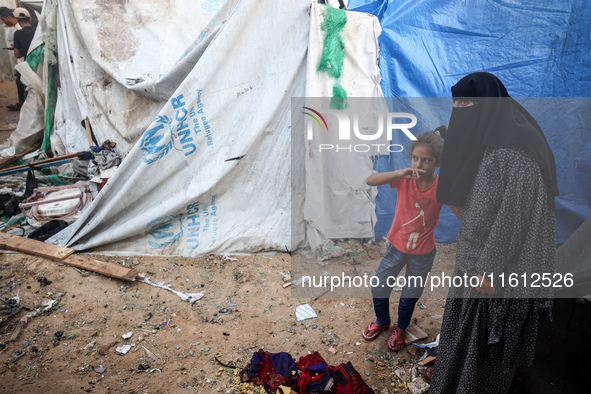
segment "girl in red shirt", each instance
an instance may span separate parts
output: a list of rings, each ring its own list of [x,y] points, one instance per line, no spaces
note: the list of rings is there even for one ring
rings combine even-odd
[[[401,269],[406,265],[406,275],[398,309],[398,320],[388,340],[389,350],[398,351],[404,347],[406,336],[405,331],[409,324],[417,301],[422,294],[428,274],[432,267],[436,251],[434,231],[438,224],[441,204],[436,201],[436,194],[438,177],[434,170],[439,166],[444,137],[447,130],[445,126],[441,126],[435,130],[420,134],[411,146],[411,155],[412,167],[384,173],[374,173],[365,180],[369,186],[389,185],[399,190],[393,224],[387,236],[390,245],[376,272],[379,281],[378,285],[372,288],[372,292],[376,321],[369,324],[362,334],[366,340],[371,341],[390,327],[389,297]]]

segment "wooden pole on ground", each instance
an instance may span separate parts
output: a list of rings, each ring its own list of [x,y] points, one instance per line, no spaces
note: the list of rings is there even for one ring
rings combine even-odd
[[[0,233],[0,248],[27,254],[44,258],[86,270],[96,272],[111,277],[128,281],[133,281],[141,274],[136,270],[127,268],[114,264],[91,259],[91,258],[72,254],[76,251],[72,249],[35,240],[4,233]]]

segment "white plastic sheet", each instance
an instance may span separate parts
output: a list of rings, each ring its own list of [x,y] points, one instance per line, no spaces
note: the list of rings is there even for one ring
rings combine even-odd
[[[285,2],[244,0],[227,2],[209,23],[207,36],[199,42],[200,31],[188,43],[193,50],[160,79],[170,88],[178,80],[182,80],[158,113],[152,113],[157,105],[145,109],[146,100],[158,100],[160,89],[145,79],[132,87],[136,90],[147,90],[141,94],[130,91],[127,104],[134,104],[118,108],[116,93],[110,86],[123,86],[118,73],[139,77],[140,62],[126,61],[131,71],[111,66],[113,54],[101,55],[99,51],[115,49],[96,45],[88,47],[86,54],[103,67],[101,80],[94,80],[99,74],[85,75],[85,62],[74,60],[71,73],[78,76],[79,102],[91,96],[101,105],[85,110],[100,112],[109,126],[116,117],[116,111],[130,128],[149,119],[144,133],[98,196],[91,210],[66,230],[69,246],[79,250],[160,255],[200,255],[206,253],[255,252],[270,250],[284,250],[291,245],[290,101],[292,96],[304,96],[305,66],[309,20],[307,0]],[[70,23],[65,33],[72,35],[77,29],[74,18],[69,16],[76,8],[64,5],[64,19]],[[92,125],[96,134],[102,136],[102,125],[96,122]],[[145,48],[150,36],[141,36],[141,48]],[[94,83],[95,87],[85,87],[84,81]],[[113,9],[108,11],[109,19],[114,15]],[[89,15],[83,23],[93,21]],[[185,6],[183,13],[194,8]]]
[[[306,184],[305,215],[307,240],[311,248],[319,254],[324,253],[322,247],[328,239],[349,238],[372,238],[375,219],[374,206],[369,196],[370,188],[364,183],[367,176],[371,174],[373,167],[370,151],[365,154],[335,149],[320,151],[320,144],[348,147],[347,141],[339,141],[337,132],[315,132],[312,140],[306,141]],[[355,114],[361,116],[379,110],[387,111],[380,86],[380,75],[378,63],[379,52],[378,37],[382,30],[376,17],[365,13],[347,12],[347,22],[342,33],[345,43],[345,55],[341,85],[346,90],[350,107],[342,112],[347,113],[351,120]],[[321,112],[328,109],[329,100],[319,100],[314,98],[323,97],[332,97],[334,80],[325,73],[318,73],[317,69],[323,52],[325,32],[320,28],[323,20],[322,12],[326,6],[313,4],[311,8],[311,21],[308,50],[306,92],[307,106],[313,106]],[[335,117],[326,115],[329,130],[335,129],[331,123]],[[361,111],[360,107],[367,105],[372,107],[372,111]],[[384,133],[382,138],[371,143],[387,143]],[[374,121],[376,117],[367,116],[369,121]],[[324,104],[325,108],[318,108]],[[362,98],[368,98],[365,102]]]

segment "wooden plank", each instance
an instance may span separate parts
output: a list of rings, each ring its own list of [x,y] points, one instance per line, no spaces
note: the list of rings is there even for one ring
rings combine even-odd
[[[104,275],[128,281],[134,281],[139,274],[137,270],[126,268],[116,264],[108,263],[96,260],[83,256],[75,255],[71,255],[60,261],[62,262],[78,268],[103,274]]]
[[[29,153],[30,153],[38,149],[39,149],[40,145],[35,145],[23,151],[12,156],[6,157],[0,159],[0,168],[3,168],[8,165]]]
[[[428,356],[419,363],[424,366],[430,363],[436,359],[436,357],[434,356]]]
[[[0,248],[28,254],[60,262],[72,266],[86,270],[96,272],[108,276],[128,281],[134,281],[139,274],[137,270],[126,268],[115,264],[103,262],[86,257],[77,255],[72,255],[75,251],[72,249],[4,233],[0,233]]]
[[[4,249],[28,254],[53,260],[61,261],[62,260],[75,252],[73,249],[63,247],[39,241],[5,233],[0,233],[0,248]]]
[[[85,118],[84,120],[84,124],[87,134],[88,141],[89,143],[89,147],[95,146],[94,145],[93,139],[92,137],[92,133],[89,122],[88,118]]]

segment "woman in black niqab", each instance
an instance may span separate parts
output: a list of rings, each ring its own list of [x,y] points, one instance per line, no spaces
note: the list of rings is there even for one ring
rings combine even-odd
[[[454,269],[454,286],[449,287],[430,394],[494,394],[509,393],[517,368],[532,366],[539,318],[547,319],[551,316],[552,288],[528,286],[532,282],[508,285],[502,278],[532,278],[552,275],[555,271],[555,223],[554,198],[558,193],[553,155],[538,124],[525,109],[509,96],[504,86],[494,75],[487,73],[474,73],[463,78],[451,89],[456,105],[453,110],[443,148],[437,195],[438,202],[461,207],[462,224],[456,240],[456,263]],[[470,278],[469,282],[456,286],[456,278]],[[478,279],[478,286],[472,285],[472,278]]]
[[[518,102],[511,98],[502,82],[495,75],[485,72],[477,72],[464,77],[451,89],[454,100],[468,100],[478,103],[471,106],[453,108],[443,149],[437,194],[437,200],[443,204],[461,206],[469,193],[486,148],[517,148],[531,156],[539,164],[548,193],[548,206],[554,210],[554,199],[558,194],[554,156],[540,127],[536,121]]]

